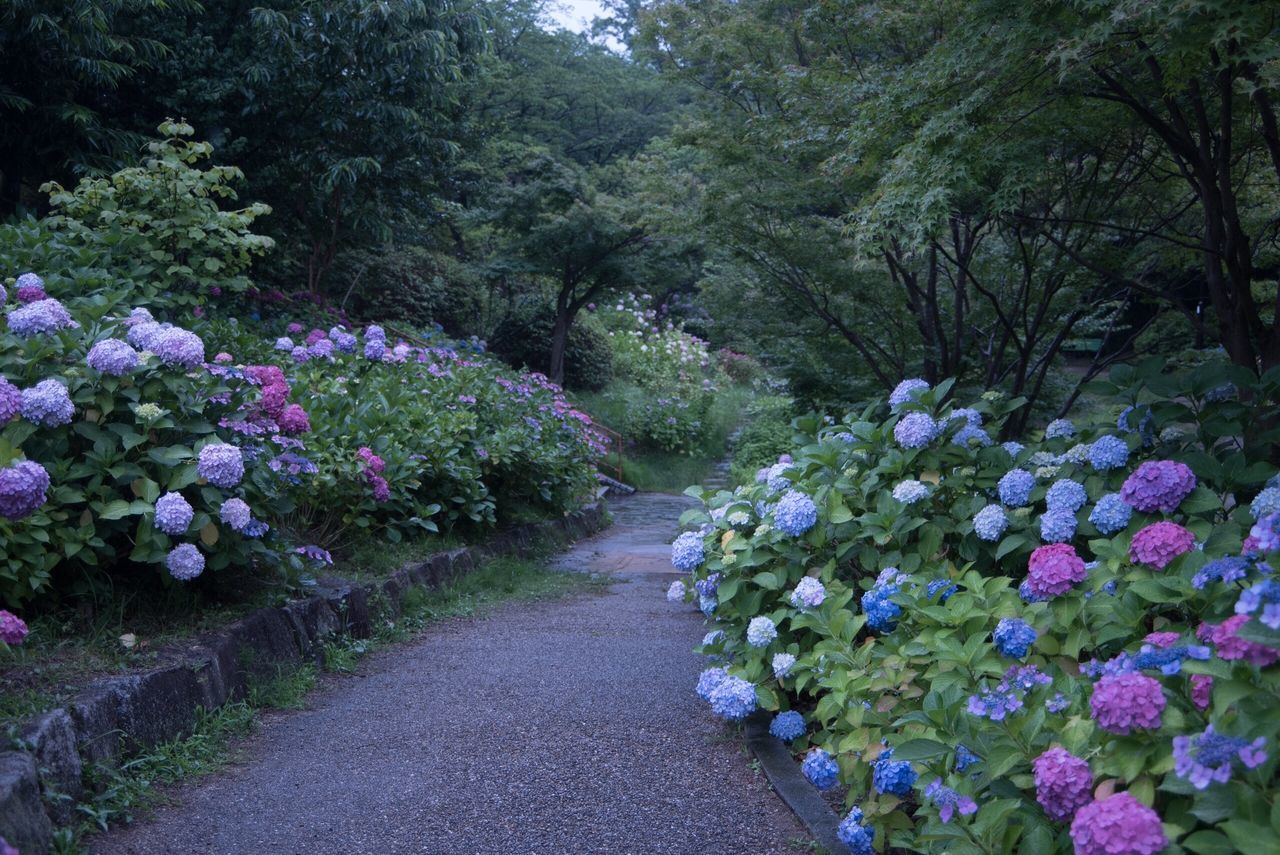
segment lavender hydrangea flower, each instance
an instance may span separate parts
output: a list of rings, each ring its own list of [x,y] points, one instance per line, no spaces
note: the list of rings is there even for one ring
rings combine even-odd
[[[789,488],[792,480],[785,474],[791,467],[791,460],[778,462],[764,470],[765,474],[764,481],[771,493],[781,492]]]
[[[741,678],[730,675],[725,677],[711,693],[709,700],[713,713],[722,718],[732,721],[737,721],[745,718],[756,709],[757,702],[754,685]]]
[[[1046,710],[1051,713],[1061,713],[1070,707],[1070,699],[1066,697],[1063,693],[1059,692],[1052,697],[1046,700],[1045,705]]]
[[[687,594],[687,590],[684,582],[680,580],[676,580],[671,583],[666,593],[666,598],[668,602],[677,603],[683,602]]]
[[[196,334],[177,327],[162,331],[153,341],[150,347],[163,364],[189,369],[197,367],[204,362],[204,344],[201,338]]]
[[[982,428],[971,424],[967,424],[954,434],[951,440],[953,444],[964,448],[968,448],[975,444],[980,447],[988,447],[992,445],[993,441],[989,434]]]
[[[110,376],[122,376],[134,370],[139,365],[139,357],[137,351],[125,341],[114,339],[106,339],[96,343],[90,350],[86,359],[88,366],[102,374]]]
[[[800,491],[790,490],[780,499],[773,511],[775,523],[778,529],[788,535],[795,537],[801,536],[817,522],[817,509],[812,499]]]
[[[973,518],[973,525],[974,531],[980,539],[993,542],[999,540],[1008,526],[1008,519],[1002,507],[996,504],[989,504],[980,510]]]
[[[28,626],[23,620],[7,610],[0,609],[0,643],[8,645],[16,645],[22,643],[29,633]],[[3,838],[0,838],[0,843],[3,843]]]
[[[310,358],[311,354],[308,348],[304,346],[295,346],[290,353],[294,362],[300,364],[307,362]]]
[[[196,578],[204,571],[205,559],[196,546],[189,544],[180,544],[171,550],[166,559],[166,565],[171,575],[178,580],[186,581]]]
[[[1035,477],[1024,469],[1013,469],[1002,476],[997,485],[998,494],[1002,503],[1010,507],[1022,507],[1029,504],[1031,491],[1035,484]]]
[[[4,425],[21,414],[21,403],[22,399],[21,390],[0,375],[0,426]]]
[[[676,538],[672,545],[671,562],[676,569],[687,572],[692,571],[702,564],[705,559],[705,549],[702,536],[697,532],[685,532]]]
[[[805,734],[807,727],[803,715],[795,711],[785,711],[775,716],[770,726],[770,734],[785,742],[790,742]]]
[[[1166,702],[1160,683],[1155,679],[1139,673],[1134,672],[1103,676],[1095,686],[1090,701],[1093,719],[1103,729],[1113,734],[1126,735],[1136,729],[1156,729],[1160,727]]]
[[[768,616],[756,616],[749,623],[746,635],[749,644],[755,647],[764,647],[777,638],[777,629],[773,621]]]
[[[168,492],[158,499],[155,506],[155,527],[161,532],[171,535],[179,535],[186,532],[194,517],[194,509],[180,493],[174,492]]]
[[[908,795],[918,776],[908,761],[892,760],[893,749],[889,748],[883,751],[872,765],[873,769],[873,786],[880,793],[902,796]]]
[[[697,682],[696,693],[705,701],[710,702],[711,694],[728,676],[727,670],[722,667],[713,667],[702,671]]]
[[[834,786],[840,773],[838,765],[831,755],[824,750],[814,747],[806,756],[802,764],[802,771],[806,778],[819,790],[827,790]]]
[[[1242,738],[1224,736],[1215,732],[1213,724],[1209,724],[1202,734],[1194,736],[1178,735],[1172,740],[1176,775],[1190,782],[1198,790],[1207,789],[1211,783],[1226,783],[1231,780],[1234,761],[1239,760],[1246,768],[1253,769],[1265,762],[1267,755],[1264,749],[1266,742],[1265,737],[1259,737],[1251,742]]]
[[[364,358],[370,361],[377,362],[385,361],[386,349],[385,340],[375,339],[367,339],[364,348]]]
[[[1125,502],[1137,510],[1147,513],[1172,513],[1194,489],[1197,483],[1194,473],[1183,463],[1171,460],[1145,461],[1126,479],[1121,489],[1121,495]]]
[[[978,805],[971,797],[963,795],[948,787],[944,786],[941,778],[937,778],[924,789],[924,797],[939,808],[939,819],[944,823],[949,823],[957,812],[961,815],[971,815],[977,811]]]
[[[170,325],[158,323],[153,320],[144,320],[130,326],[127,336],[128,342],[136,348],[153,352],[153,347],[159,336],[171,328]]]
[[[1032,763],[1036,788],[1036,798],[1050,818],[1060,822],[1071,819],[1078,809],[1092,801],[1092,774],[1087,761],[1073,755],[1061,747],[1055,746],[1042,754]]]
[[[276,339],[273,346],[274,350],[282,352],[292,352],[295,347],[294,341],[289,336],[281,336]]]
[[[356,336],[350,333],[340,331],[335,334],[331,333],[331,337],[334,342],[336,348],[339,352],[351,354],[355,352],[357,346],[358,340]]]
[[[1004,618],[999,621],[993,633],[993,639],[997,650],[1004,656],[1017,659],[1025,657],[1031,646],[1036,640],[1038,636],[1034,628],[1024,620],[1017,618]]]
[[[904,416],[895,426],[893,431],[895,439],[901,447],[908,449],[917,449],[926,447],[934,438],[937,433],[937,425],[930,415],[920,412],[912,412]]]
[[[1068,419],[1055,419],[1049,423],[1045,430],[1045,439],[1069,438],[1073,436],[1076,431],[1073,423]]]
[[[789,653],[776,653],[773,657],[771,663],[772,668],[775,678],[781,679],[789,675],[796,662],[796,657]]]
[[[1128,525],[1132,515],[1132,508],[1124,501],[1119,493],[1110,493],[1099,498],[1088,519],[1097,529],[1101,534],[1109,536],[1122,530]]]
[[[917,480],[909,479],[901,482],[894,487],[892,493],[893,498],[898,502],[909,505],[919,501],[927,497],[929,493],[928,486]]]
[[[799,581],[789,597],[791,604],[797,608],[817,608],[824,601],[826,594],[825,588],[819,580],[809,576],[805,576]]]
[[[21,392],[21,411],[24,418],[33,423],[48,428],[69,424],[72,420],[75,409],[66,387],[58,379],[48,378]]]
[[[1095,470],[1104,471],[1120,468],[1126,465],[1128,461],[1129,451],[1128,445],[1120,438],[1110,435],[1105,435],[1095,440],[1089,447],[1089,460],[1091,465]]]
[[[224,501],[220,509],[220,518],[222,522],[238,533],[243,533],[250,523],[252,519],[250,506],[241,498],[231,498]]]
[[[1168,841],[1163,832],[1161,820],[1154,810],[1144,805],[1127,792],[1121,792],[1101,800],[1090,802],[1079,809],[1071,825],[1070,833],[1077,855],[1114,855],[1119,852],[1128,855],[1155,855],[1168,847]]]
[[[239,448],[225,443],[215,442],[205,446],[200,450],[197,460],[197,470],[199,475],[217,487],[228,489],[237,486],[244,476],[245,468],[242,452]]]
[[[1001,444],[1001,446],[1011,457],[1016,459],[1019,454],[1025,449],[1024,445],[1015,441],[1008,441]]]
[[[27,338],[41,334],[51,334],[63,329],[78,328],[79,324],[74,321],[63,304],[57,300],[49,298],[25,304],[11,310],[8,316],[8,327],[18,337]]]
[[[864,816],[862,810],[857,807],[853,807],[840,823],[837,829],[837,838],[847,847],[852,855],[874,855],[874,829],[863,824]]]
[[[1269,579],[1254,584],[1240,595],[1234,609],[1237,614],[1253,614],[1261,610],[1259,621],[1273,630],[1280,629],[1280,581]]]
[[[1055,481],[1049,488],[1045,497],[1046,505],[1049,510],[1066,510],[1074,513],[1084,506],[1088,499],[1087,493],[1083,485],[1073,480],[1067,479]]]
[[[29,460],[21,460],[10,463],[7,467],[0,468],[0,517],[15,521],[25,518],[46,502],[46,492],[50,485],[49,475],[41,464]]]
[[[901,381],[891,393],[888,400],[891,407],[895,408],[910,401],[915,400],[922,394],[931,388],[930,384],[923,379],[912,378]]]

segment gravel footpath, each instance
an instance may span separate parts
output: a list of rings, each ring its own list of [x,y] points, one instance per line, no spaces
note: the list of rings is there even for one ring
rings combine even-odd
[[[356,677],[326,677],[305,711],[271,716],[240,748],[244,763],[174,790],[174,805],[159,809],[149,821],[93,839],[94,853],[541,853],[728,853],[737,854],[811,852],[803,827],[750,766],[743,742],[713,718],[691,690],[703,663],[690,650],[704,631],[696,612],[666,603],[662,593],[673,577],[663,558],[686,500],[643,493],[612,504],[616,526],[571,550],[556,563],[568,569],[597,569],[620,576],[604,595],[586,594],[541,604],[502,607],[483,619],[451,621],[430,629],[413,642],[371,655]]]

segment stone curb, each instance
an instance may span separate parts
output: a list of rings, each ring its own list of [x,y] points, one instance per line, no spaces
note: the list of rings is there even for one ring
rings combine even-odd
[[[83,792],[82,770],[97,763],[113,765],[129,755],[189,733],[199,708],[212,709],[244,696],[251,678],[273,676],[281,666],[323,660],[322,643],[335,636],[369,637],[373,620],[384,614],[397,615],[402,593],[413,587],[437,587],[472,570],[491,557],[525,554],[534,544],[549,540],[559,545],[579,540],[604,528],[609,523],[603,504],[596,502],[559,518],[496,532],[484,544],[437,553],[396,571],[382,582],[354,585],[337,580],[323,580],[317,595],[275,607],[259,609],[223,629],[174,650],[168,662],[147,672],[97,680],[64,706],[29,720],[18,729],[19,749],[0,748],[0,835],[24,855],[44,855],[49,851],[54,827],[70,823]]]
[[[758,711],[747,718],[745,725],[745,734],[749,746],[761,765],[775,791],[803,823],[815,841],[832,855],[845,854],[849,850],[840,840],[837,834],[839,819],[819,793],[805,777],[789,751],[782,742],[769,734],[770,714]]]

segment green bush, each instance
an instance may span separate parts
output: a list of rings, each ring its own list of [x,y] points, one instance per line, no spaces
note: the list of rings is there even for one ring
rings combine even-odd
[[[792,448],[795,432],[791,426],[793,415],[793,404],[790,398],[782,396],[760,396],[749,403],[743,416],[743,426],[735,443],[731,471],[735,483],[749,483],[753,481],[757,470],[774,463],[783,454]]]
[[[527,302],[519,305],[499,323],[489,339],[489,349],[512,365],[545,374],[549,371],[551,341],[555,315],[550,304],[543,302]],[[574,390],[597,391],[607,386],[613,376],[613,360],[606,334],[598,322],[589,314],[580,314],[570,330],[565,358],[565,386]]]

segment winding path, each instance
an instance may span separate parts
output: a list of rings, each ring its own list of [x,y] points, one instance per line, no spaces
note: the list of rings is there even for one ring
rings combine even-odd
[[[175,790],[174,805],[160,809],[149,821],[94,839],[94,853],[441,853],[539,853],[666,853],[754,855],[811,851],[802,827],[751,766],[742,742],[728,734],[691,690],[703,662],[689,650],[703,632],[697,613],[665,603],[662,594],[672,577],[667,548],[688,500],[659,494],[643,494],[612,503],[615,525],[556,559],[567,570],[597,570],[619,577],[604,595],[586,594],[543,604],[503,607],[481,619],[452,621],[430,629],[413,642],[382,651],[367,659],[358,676],[326,678],[305,711],[271,716],[239,751],[245,762]]]

